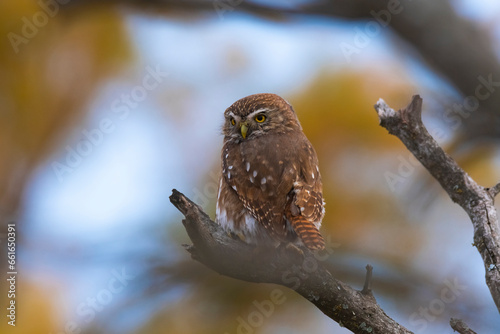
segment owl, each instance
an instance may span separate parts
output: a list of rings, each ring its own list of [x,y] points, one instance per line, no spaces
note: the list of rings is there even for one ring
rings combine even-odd
[[[221,155],[222,172],[219,183],[216,213],[216,222],[229,232],[239,236],[247,243],[258,245],[277,245],[291,242],[315,250],[324,249],[324,240],[319,231],[325,210],[322,192],[322,185],[316,152],[303,132],[296,114],[291,105],[281,97],[273,94],[254,94],[238,100],[224,111],[225,121],[223,127],[224,140]]]

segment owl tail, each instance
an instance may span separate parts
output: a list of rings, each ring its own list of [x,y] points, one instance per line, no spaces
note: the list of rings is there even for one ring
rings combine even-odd
[[[299,215],[300,216],[293,216],[289,217],[289,221],[290,221],[293,228],[305,246],[311,250],[321,250],[325,248],[325,244],[324,240],[317,227],[311,222],[304,217]]]

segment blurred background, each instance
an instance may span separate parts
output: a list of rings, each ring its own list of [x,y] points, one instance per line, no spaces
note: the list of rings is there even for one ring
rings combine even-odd
[[[415,93],[424,98],[424,121],[431,133],[478,183],[490,187],[499,180],[500,98],[500,6],[497,1],[448,0],[396,1],[341,0],[335,1],[147,0],[143,1],[21,0],[0,2],[0,244],[2,248],[0,294],[2,317],[0,333],[13,333],[349,333],[292,291],[281,288],[285,301],[255,326],[242,326],[256,311],[255,302],[266,301],[277,286],[246,283],[217,275],[191,259],[181,245],[190,242],[181,223],[182,216],[168,201],[173,187],[186,194],[214,217],[224,110],[236,100],[250,94],[268,92],[279,94],[292,103],[307,135],[318,152],[327,206],[322,232],[336,247],[328,261],[335,276],[361,290],[367,262],[374,266],[374,293],[385,312],[415,333],[451,333],[449,317],[462,317],[477,333],[498,333],[500,318],[485,283],[483,262],[472,244],[473,230],[468,218],[396,139],[380,127],[372,105],[381,97],[395,109],[404,107]],[[7,325],[7,264],[6,235],[9,222],[17,227],[16,328]]]

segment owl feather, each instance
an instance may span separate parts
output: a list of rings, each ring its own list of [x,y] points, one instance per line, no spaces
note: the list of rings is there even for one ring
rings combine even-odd
[[[255,94],[237,101],[225,111],[224,142],[221,156],[222,160],[222,171],[217,202],[216,221],[229,231],[243,236],[247,242],[257,244],[276,244],[289,241],[300,243],[313,250],[324,248],[324,240],[319,231],[324,213],[321,180],[316,153],[303,132],[294,110],[285,100],[275,94]]]

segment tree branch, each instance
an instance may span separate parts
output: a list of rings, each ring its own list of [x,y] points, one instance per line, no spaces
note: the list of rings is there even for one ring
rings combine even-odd
[[[366,276],[364,286],[361,292],[366,295],[371,294],[372,294],[371,284],[372,280],[373,267],[371,265],[367,265],[366,268]]]
[[[463,320],[454,318],[451,318],[450,321],[450,325],[454,331],[455,331],[461,334],[477,334],[475,331],[471,330]]]
[[[497,183],[496,185],[492,187],[487,189],[491,197],[494,198],[500,193],[500,183]]]
[[[175,189],[169,199],[185,216],[183,224],[193,244],[185,247],[193,258],[222,275],[250,282],[261,283],[272,283],[291,288],[311,302],[329,317],[355,333],[407,334],[411,332],[389,317],[380,307],[371,293],[370,283],[371,279],[371,267],[367,267],[367,278],[363,292],[355,290],[332,276],[323,263],[334,250],[328,244],[326,250],[313,253],[303,247],[302,252],[287,247],[269,248],[256,248],[228,235],[221,227],[210,219],[201,208]]]
[[[499,269],[500,255],[500,233],[497,214],[494,204],[494,194],[498,193],[497,186],[493,187],[493,192],[479,185],[449,156],[443,150],[428,132],[423,123],[421,117],[422,99],[416,94],[407,107],[396,112],[380,99],[375,106],[381,125],[388,130],[390,134],[397,136],[409,150],[441,185],[448,194],[452,201],[460,205],[470,217],[474,228],[474,244],[477,248],[484,262],[486,281],[498,310],[500,311],[500,273]]]

